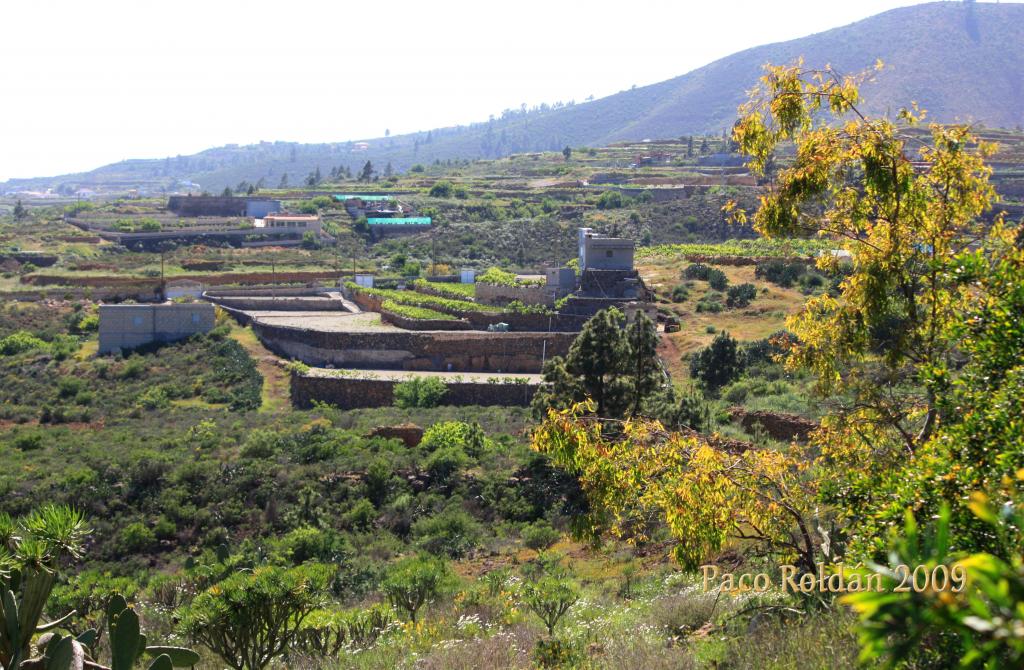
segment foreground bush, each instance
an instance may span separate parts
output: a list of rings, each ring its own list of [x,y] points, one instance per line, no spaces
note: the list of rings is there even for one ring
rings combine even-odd
[[[395,564],[390,570],[382,586],[389,602],[406,613],[412,622],[416,623],[419,610],[430,601],[448,592],[454,587],[456,579],[447,562],[441,559],[425,556],[418,556],[404,559]]]
[[[208,647],[220,656],[229,666],[238,670],[257,670],[265,667],[275,658],[284,653],[294,642],[308,616],[322,605],[334,571],[326,566],[313,564],[287,570],[275,567],[260,567],[250,572],[238,572],[200,594],[191,605],[180,611],[180,630],[191,639]]]

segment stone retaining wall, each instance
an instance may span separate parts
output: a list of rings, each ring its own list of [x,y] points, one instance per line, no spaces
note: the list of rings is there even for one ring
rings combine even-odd
[[[540,373],[543,359],[566,355],[575,337],[575,333],[512,333],[420,331],[396,332],[327,332],[253,322],[252,327],[266,347],[281,356],[302,361],[310,365],[403,370],[462,371],[521,373]]]
[[[412,325],[403,325],[396,321],[392,321],[393,325],[412,330],[449,330],[454,331],[475,330],[486,331],[489,325],[507,323],[510,331],[517,332],[543,333],[550,332],[573,333],[579,332],[590,315],[585,316],[558,314],[553,315],[522,313],[497,313],[469,312],[454,314],[460,317],[460,321],[431,321],[437,328],[424,328]],[[361,292],[351,291],[353,301],[363,310],[378,312],[384,316],[382,301],[370,295]],[[459,324],[468,321],[469,328]],[[406,318],[405,322],[415,321]]]
[[[434,331],[438,330],[455,331],[470,330],[474,328],[467,320],[420,319],[408,318],[381,307],[379,311],[382,322],[387,323],[406,330],[423,331]]]
[[[528,286],[509,286],[497,284],[476,283],[474,291],[476,300],[483,304],[498,305],[503,306],[516,300],[528,305],[542,305],[553,306],[555,301],[554,291],[543,286],[532,285]]]
[[[324,402],[345,409],[390,406],[394,404],[394,387],[399,381],[392,380],[360,379],[293,374],[291,380],[291,401],[296,408],[310,408],[314,401]],[[529,406],[538,387],[532,384],[473,382],[447,382],[448,390],[442,401],[443,405],[514,406]]]

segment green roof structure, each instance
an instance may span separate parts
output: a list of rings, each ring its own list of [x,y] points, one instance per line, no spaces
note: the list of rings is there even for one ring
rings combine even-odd
[[[396,226],[403,225],[408,225],[427,226],[431,225],[432,217],[406,217],[402,218],[368,218],[367,222],[369,226],[380,225],[392,225]]]

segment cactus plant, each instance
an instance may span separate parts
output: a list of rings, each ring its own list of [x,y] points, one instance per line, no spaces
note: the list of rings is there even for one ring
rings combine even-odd
[[[46,505],[18,521],[5,514],[0,514],[0,617],[4,621],[0,633],[0,666],[7,668],[20,668],[23,661],[29,660],[32,639],[35,635],[60,626],[72,616],[72,612],[53,622],[40,624],[44,607],[56,580],[59,561],[65,557],[81,557],[82,541],[88,530],[80,513],[66,506]],[[72,641],[60,645],[61,658],[69,648],[74,646]]]
[[[57,580],[59,563],[64,557],[81,558],[82,543],[88,530],[81,514],[66,506],[47,505],[16,521],[6,514],[0,514],[0,668],[11,670],[131,670],[144,654],[154,658],[148,670],[170,670],[175,667],[191,667],[199,661],[199,656],[191,650],[177,647],[146,646],[146,637],[140,632],[138,615],[119,594],[110,599],[106,612],[112,660],[111,669],[94,662],[92,649],[99,639],[98,631],[91,629],[75,637],[59,634],[56,629],[65,627],[75,610],[52,622],[40,623],[45,605]],[[37,654],[32,657],[33,639],[38,635],[34,645]]]

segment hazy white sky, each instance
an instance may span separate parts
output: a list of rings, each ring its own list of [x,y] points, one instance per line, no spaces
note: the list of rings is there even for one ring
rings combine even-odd
[[[85,170],[122,159],[187,154],[222,144],[278,140],[321,142],[373,137],[483,120],[509,107],[608,95],[627,88],[668,79],[744,48],[793,38],[843,25],[891,8],[916,3],[911,0],[719,0],[711,2],[636,0],[614,3],[519,0],[515,3],[424,1],[310,2],[303,0],[174,0],[170,2],[83,0],[4,0],[0,13],[4,25],[0,48],[0,180]]]

